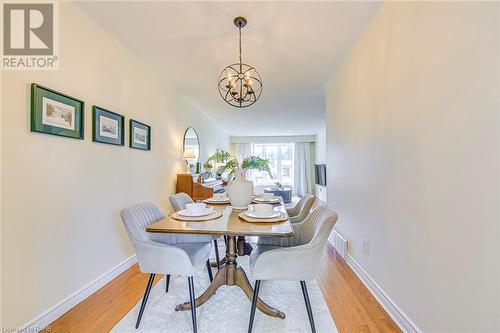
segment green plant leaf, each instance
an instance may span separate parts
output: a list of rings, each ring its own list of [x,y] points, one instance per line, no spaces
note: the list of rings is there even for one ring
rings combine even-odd
[[[251,170],[249,169],[253,169],[261,171],[266,171],[272,179],[273,178],[274,178],[271,173],[270,166],[270,160],[268,159],[264,159],[260,157],[256,156],[247,156],[243,161],[241,165],[241,168]]]
[[[217,149],[216,153],[210,156],[203,166],[207,165],[218,164],[222,164],[217,167],[217,172],[222,173],[229,170],[230,172],[228,176],[231,178],[234,176],[234,169],[241,168],[249,170],[254,170],[265,171],[269,174],[271,178],[274,178],[271,172],[270,167],[270,160],[266,159],[256,156],[250,156],[246,157],[240,165],[235,157],[228,152],[221,149]]]

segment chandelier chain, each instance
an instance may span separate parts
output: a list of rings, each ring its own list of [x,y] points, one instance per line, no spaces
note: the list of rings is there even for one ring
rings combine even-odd
[[[242,63],[242,58],[241,53],[242,55],[242,50],[241,33],[241,25],[240,23],[239,30],[239,56],[240,68]],[[241,71],[241,68],[240,69]]]
[[[241,24],[240,22],[239,29],[239,57],[240,69],[240,73],[242,73],[243,72],[242,67],[242,56],[241,58],[242,51],[241,32]],[[239,95],[240,99],[239,101],[240,107],[242,104],[242,98],[241,98],[243,95],[243,86],[241,83],[239,86]]]

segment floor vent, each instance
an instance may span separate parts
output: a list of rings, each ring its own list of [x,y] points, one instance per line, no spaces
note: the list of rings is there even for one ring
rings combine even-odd
[[[330,235],[329,237],[329,241],[341,256],[342,258],[347,259],[347,255],[348,245],[347,240],[343,237],[335,230],[333,230]]]

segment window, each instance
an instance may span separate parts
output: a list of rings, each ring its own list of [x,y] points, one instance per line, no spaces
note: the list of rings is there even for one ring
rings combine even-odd
[[[283,144],[260,144],[255,143],[253,146],[253,155],[260,156],[258,157],[269,159],[270,161],[271,172],[274,178],[270,178],[267,172],[261,171],[254,171],[252,177],[255,185],[270,185],[279,182],[283,185],[293,185],[293,154],[294,148],[293,143]]]

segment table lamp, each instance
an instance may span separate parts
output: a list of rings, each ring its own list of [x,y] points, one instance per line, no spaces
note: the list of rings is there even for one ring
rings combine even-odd
[[[190,162],[194,161],[196,158],[196,156],[194,150],[190,149],[186,149],[183,154],[183,159],[186,160],[187,169],[187,173],[190,173]]]

